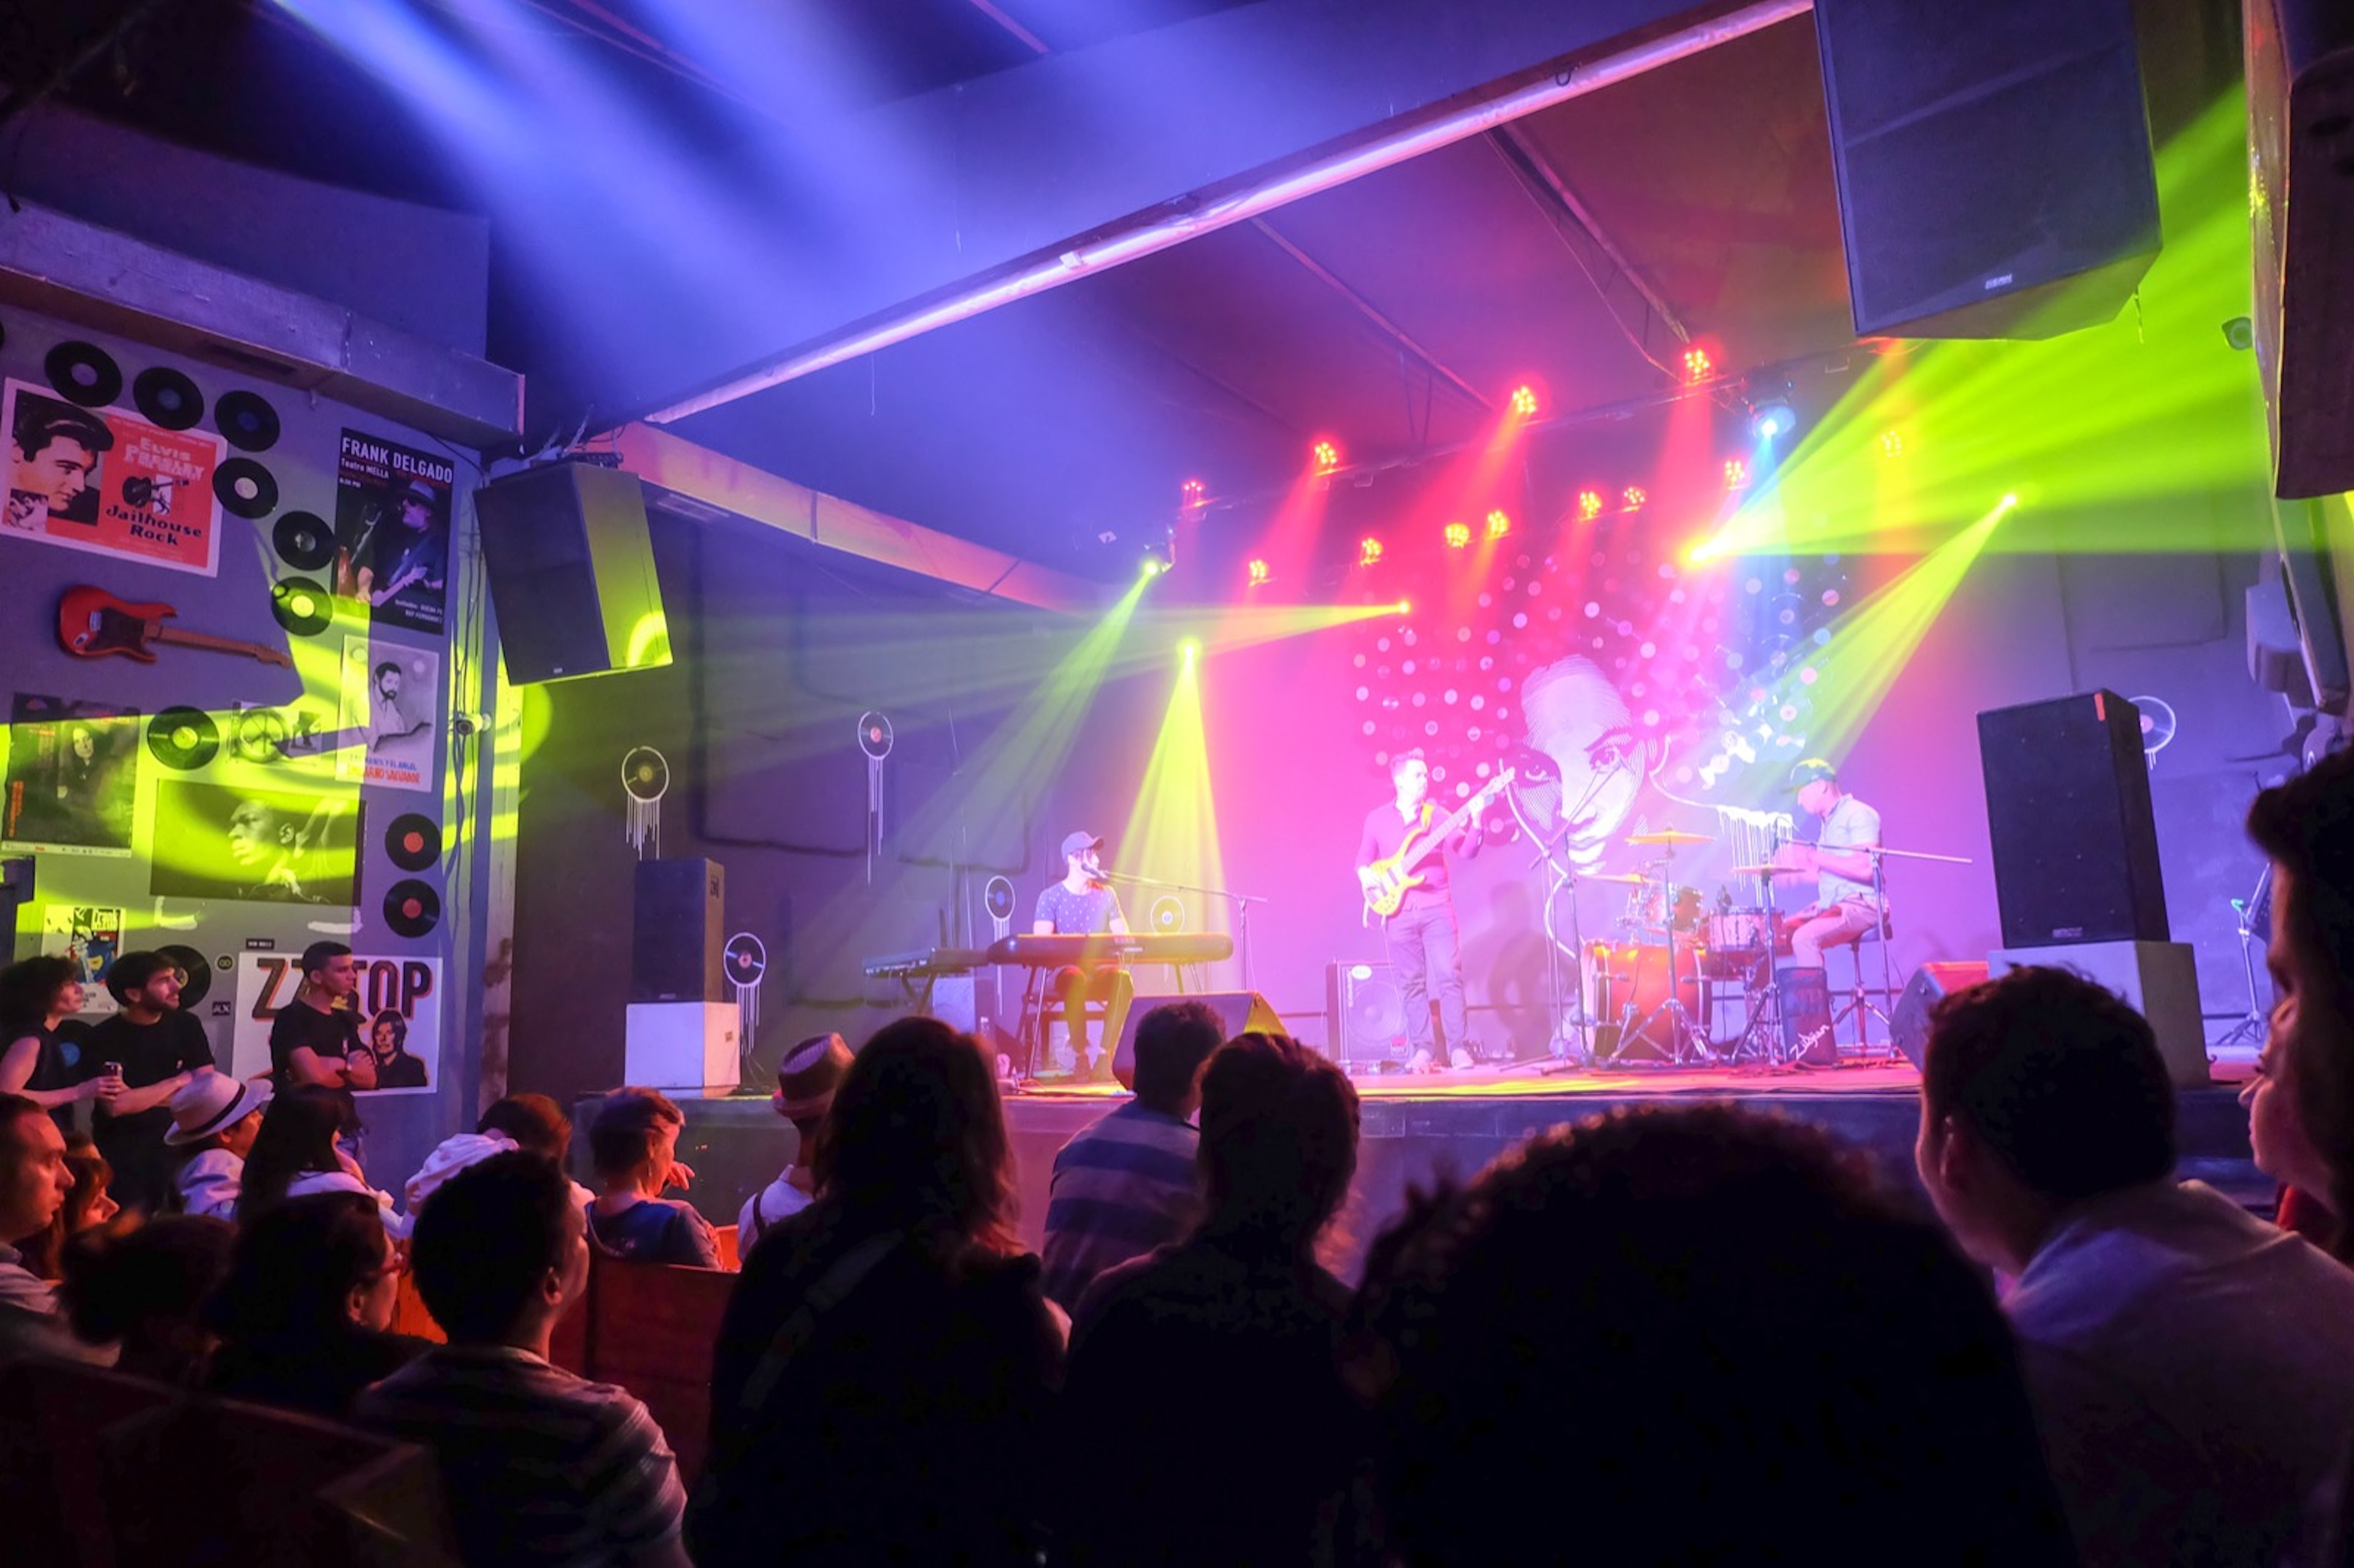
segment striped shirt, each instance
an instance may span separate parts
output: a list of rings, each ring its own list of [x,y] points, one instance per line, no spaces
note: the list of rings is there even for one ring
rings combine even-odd
[[[1055,1156],[1043,1247],[1044,1293],[1068,1311],[1097,1276],[1120,1264],[1186,1237],[1200,1218],[1201,1201],[1195,1166],[1199,1134],[1189,1123],[1136,1101],[1119,1107],[1072,1139]]]
[[[601,1564],[625,1562],[679,1533],[685,1500],[673,1455],[643,1404],[619,1387],[587,1382],[524,1350],[504,1346],[438,1346],[361,1393],[354,1408],[357,1424],[429,1446],[436,1454],[461,1557],[470,1564]]]

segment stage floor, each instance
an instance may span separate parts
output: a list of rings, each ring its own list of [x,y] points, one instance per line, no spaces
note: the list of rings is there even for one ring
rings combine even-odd
[[[1416,1076],[1356,1077],[1362,1102],[1360,1164],[1334,1258],[1352,1276],[1373,1234],[1404,1208],[1406,1192],[1444,1174],[1466,1179],[1507,1148],[1534,1133],[1624,1107],[1726,1099],[1806,1120],[1867,1151],[1893,1182],[1918,1193],[1912,1156],[1918,1125],[1918,1073],[1900,1059],[1806,1072],[1715,1067],[1562,1071],[1547,1075],[1530,1064]],[[687,1120],[678,1152],[698,1172],[692,1199],[713,1223],[733,1223],[745,1198],[772,1179],[791,1153],[792,1135],[760,1096],[680,1100]],[[1054,1155],[1069,1138],[1128,1097],[1116,1085],[1034,1086],[1006,1097],[1006,1115],[1019,1168],[1022,1235],[1034,1247],[1039,1244]],[[2273,1184],[2253,1168],[2236,1083],[2179,1092],[2179,1174],[2202,1180],[2258,1212],[2270,1213]]]

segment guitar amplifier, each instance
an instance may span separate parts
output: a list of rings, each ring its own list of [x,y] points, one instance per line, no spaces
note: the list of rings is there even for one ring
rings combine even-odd
[[[1401,994],[1387,961],[1333,960],[1327,965],[1327,1014],[1329,1054],[1344,1067],[1372,1071],[1403,1066],[1407,1055],[1405,1020]]]

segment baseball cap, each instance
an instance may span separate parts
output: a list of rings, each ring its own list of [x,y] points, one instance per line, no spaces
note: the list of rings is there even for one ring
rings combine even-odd
[[[1838,775],[1836,768],[1827,760],[1818,758],[1804,759],[1794,765],[1790,772],[1787,788],[1794,792],[1815,781],[1836,781]]]
[[[1099,847],[1103,841],[1100,836],[1080,831],[1067,834],[1061,843],[1061,853],[1066,857],[1078,854],[1087,850]]]

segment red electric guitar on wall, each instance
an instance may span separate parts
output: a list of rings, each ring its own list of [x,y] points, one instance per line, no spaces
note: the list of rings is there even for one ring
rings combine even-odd
[[[1406,891],[1426,880],[1416,868],[1473,820],[1515,777],[1515,769],[1506,768],[1461,806],[1440,821],[1416,828],[1409,833],[1395,854],[1366,867],[1365,904],[1368,917],[1376,914],[1385,918],[1397,911]]]
[[[59,601],[58,636],[64,652],[79,657],[90,658],[121,654],[147,663],[157,662],[152,644],[177,645],[246,655],[271,664],[291,667],[292,660],[282,648],[186,630],[164,624],[178,614],[174,607],[160,602],[131,603],[94,586],[81,585],[67,588]]]

